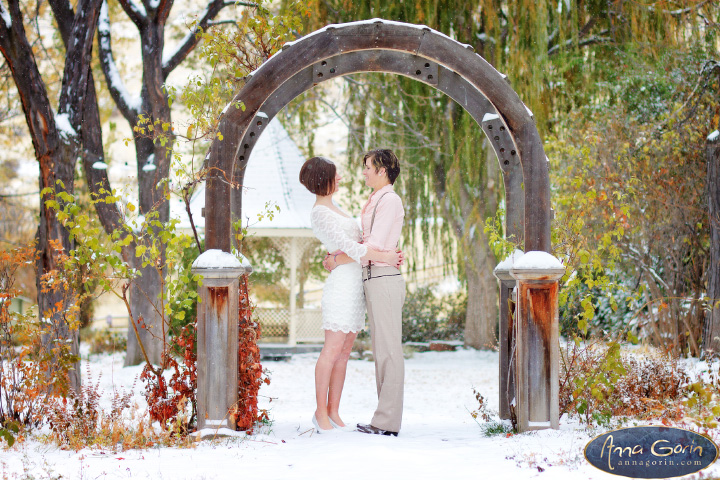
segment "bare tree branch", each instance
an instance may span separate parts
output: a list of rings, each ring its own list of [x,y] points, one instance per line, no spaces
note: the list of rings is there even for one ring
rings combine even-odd
[[[119,75],[112,50],[111,33],[108,11],[107,1],[104,1],[101,10],[98,25],[98,34],[99,56],[103,73],[105,77],[108,88],[113,99],[118,108],[126,119],[133,119],[137,117],[139,113],[139,99],[132,98]]]
[[[147,14],[144,7],[136,4],[133,0],[118,0],[124,11],[137,27],[139,29],[143,28],[143,27],[147,22]]]
[[[159,4],[158,4],[156,13],[157,17],[157,22],[161,24],[165,24],[172,8],[174,3],[174,0],[160,0]]]
[[[668,14],[674,16],[681,16],[693,12],[694,10],[698,10],[703,6],[708,3],[714,0],[706,0],[690,7],[675,10],[657,9],[651,5],[647,7],[649,11],[653,12],[657,11],[661,13]]]
[[[207,5],[202,15],[192,29],[173,53],[168,55],[167,59],[163,58],[163,74],[165,78],[180,64],[197,45],[200,40],[199,33],[208,28],[211,22],[219,13],[225,7],[237,4],[223,0],[211,0]],[[250,4],[238,3],[245,6],[257,7],[257,4]]]
[[[588,35],[597,22],[598,18],[598,17],[594,16],[590,18],[590,19],[580,30],[578,34],[579,38],[581,39]]]
[[[258,7],[258,4],[253,2],[237,1],[226,1],[225,3],[224,1],[224,6],[242,6],[251,7],[255,8]]]
[[[594,44],[607,43],[611,42],[613,40],[609,37],[599,36],[609,34],[609,30],[605,30],[596,35],[598,36],[594,35],[580,41],[578,44],[579,47],[586,47]],[[548,50],[548,56],[552,56],[560,51],[560,45],[555,45]],[[568,48],[573,45],[573,40],[569,39],[564,42],[563,47]]]
[[[219,21],[211,21],[207,23],[209,27],[221,25],[238,25],[238,22],[235,20],[223,20]]]
[[[102,135],[93,76],[91,71],[87,84],[87,93],[83,109],[81,134],[83,147],[81,154],[83,171],[90,191],[99,198],[106,196],[99,193],[103,190],[111,192],[107,170],[96,169],[91,166],[97,161],[104,161],[104,152],[102,142]],[[68,2],[61,0],[50,0],[51,7],[56,18],[63,42],[67,46],[71,40],[72,29],[75,16]],[[103,228],[109,234],[120,225],[122,217],[117,205],[100,201],[94,205]],[[107,8],[104,4],[105,16],[107,16]],[[100,15],[102,21],[102,7]]]

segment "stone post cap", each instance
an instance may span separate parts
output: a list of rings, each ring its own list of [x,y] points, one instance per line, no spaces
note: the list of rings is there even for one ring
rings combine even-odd
[[[555,281],[561,278],[565,273],[566,269],[558,259],[549,253],[542,251],[531,251],[526,253],[517,261],[514,264],[510,270],[510,275],[514,278],[520,280],[540,280]]]
[[[206,277],[229,277],[252,273],[253,269],[248,260],[240,254],[237,255],[217,249],[211,249],[204,252],[196,258],[192,265],[191,269],[193,273],[202,275]]]
[[[513,267],[525,253],[521,250],[517,249],[509,255],[495,267],[494,272],[495,277],[502,281],[513,280],[513,278],[510,274],[510,271]]]

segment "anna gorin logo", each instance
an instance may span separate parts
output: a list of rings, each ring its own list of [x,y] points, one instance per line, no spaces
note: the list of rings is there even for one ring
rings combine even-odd
[[[698,433],[678,428],[659,426],[640,426],[620,429],[604,433],[590,441],[585,448],[585,456],[588,462],[607,473],[634,478],[665,478],[682,476],[697,472],[711,465],[718,458],[718,447],[712,440]]]

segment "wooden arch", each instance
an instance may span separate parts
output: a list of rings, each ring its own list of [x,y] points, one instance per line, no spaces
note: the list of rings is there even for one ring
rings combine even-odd
[[[321,82],[340,76],[360,72],[380,72],[404,75],[430,85],[445,93],[466,109],[484,129],[498,157],[505,182],[508,235],[524,241],[525,251],[550,251],[550,195],[548,166],[540,137],[530,112],[503,76],[471,48],[427,27],[377,19],[329,26],[284,45],[282,49],[255,71],[224,112],[219,124],[219,134],[209,151],[205,211],[206,249],[231,250],[231,222],[240,216],[240,191],[231,187],[242,184],[244,170],[253,147],[268,122],[297,96]],[[241,101],[245,108],[237,108]]]

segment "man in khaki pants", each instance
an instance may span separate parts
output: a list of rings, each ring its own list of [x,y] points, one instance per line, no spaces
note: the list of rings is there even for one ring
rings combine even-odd
[[[402,421],[404,386],[404,360],[402,346],[402,309],[405,299],[405,282],[399,270],[394,266],[377,262],[363,262],[363,283],[375,364],[378,405],[370,424],[357,424],[357,430],[363,433],[398,436]],[[366,185],[374,189],[363,209],[361,215],[364,244],[370,248],[387,251],[397,248],[404,220],[404,211],[400,197],[395,193],[392,186],[400,171],[399,162],[392,150],[378,149],[366,153],[363,160],[363,173]],[[352,260],[343,254],[327,256],[324,265],[331,271],[335,266]]]

